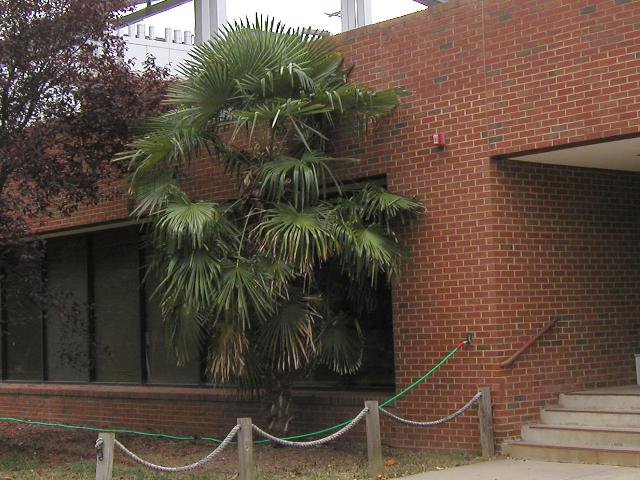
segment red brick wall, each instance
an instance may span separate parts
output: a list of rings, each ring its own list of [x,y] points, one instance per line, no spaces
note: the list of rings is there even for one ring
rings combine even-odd
[[[638,310],[637,241],[637,175],[520,164],[490,159],[497,155],[640,132],[640,0],[568,0],[564,2],[532,0],[452,0],[445,5],[338,36],[348,61],[354,63],[353,80],[381,88],[404,86],[411,92],[394,115],[380,123],[361,138],[339,133],[336,152],[363,158],[361,165],[345,174],[356,176],[386,174],[391,189],[422,198],[427,212],[405,231],[404,240],[413,255],[394,291],[394,328],[397,384],[402,387],[422,373],[469,330],[476,334],[477,346],[457,355],[445,368],[399,403],[399,412],[415,418],[442,415],[464,402],[481,384],[493,387],[499,439],[517,434],[517,426],[536,417],[539,407],[562,388],[627,381],[632,373],[630,353],[638,346],[636,326]],[[443,449],[471,449],[479,446],[475,417],[469,414],[453,424],[428,430],[396,429],[388,437],[407,446]],[[561,317],[557,328],[531,349],[511,371],[497,366],[553,315]],[[200,196],[217,193],[226,184],[218,171],[203,163],[194,169],[193,191]],[[126,216],[126,202],[85,209],[78,216],[63,220],[67,226]],[[447,148],[441,151],[431,147],[431,135],[437,131],[447,134]]]
[[[348,138],[342,142],[347,153],[361,151],[368,161],[358,174],[386,172],[392,189],[422,197],[427,213],[405,236],[413,258],[394,295],[398,383],[403,386],[439,357],[444,345],[451,345],[468,330],[476,334],[478,347],[458,357],[449,368],[400,404],[415,416],[443,414],[485,382],[494,389],[497,437],[514,436],[520,424],[536,418],[540,406],[563,388],[575,388],[586,384],[631,381],[632,352],[637,346],[638,299],[629,293],[638,288],[633,237],[639,238],[631,216],[639,185],[638,176],[577,169],[554,180],[554,167],[537,167],[550,173],[526,178],[544,192],[523,202],[515,172],[526,167],[517,163],[509,169],[489,158],[502,154],[640,132],[640,2],[554,2],[454,1],[443,7],[346,34],[345,50],[355,63],[354,78],[380,87],[405,86],[412,92],[395,118],[383,124],[377,134],[360,145]],[[531,225],[545,226],[559,213],[534,206],[545,194],[557,202],[573,194],[573,202],[583,201],[583,211],[567,200],[564,217],[575,217],[572,230],[561,230],[546,242],[567,276],[554,280],[558,266],[540,267],[540,278],[525,277],[531,288],[541,288],[548,296],[528,296],[526,309],[516,287],[505,257],[503,236],[522,234],[504,219],[510,200],[521,202]],[[406,445],[452,448],[476,445],[475,419],[468,417],[455,424],[407,439]],[[537,355],[512,371],[503,371],[497,366],[554,315],[565,315],[557,328],[532,350]],[[600,307],[544,289],[554,281],[564,290],[589,284],[598,291]],[[588,235],[578,256],[562,258],[563,235]],[[601,192],[611,192],[627,190],[624,212],[609,220],[607,214],[615,210]],[[439,153],[430,147],[430,136],[438,130],[447,134],[447,150]],[[522,265],[536,264],[542,254],[523,248],[516,253]],[[624,294],[605,286],[612,277],[624,285]],[[564,347],[543,346],[563,338]],[[540,361],[558,368],[541,370]],[[613,265],[601,267],[604,254]],[[615,223],[615,233],[601,234]],[[598,226],[600,237],[591,231]]]
[[[497,373],[497,425],[500,436],[517,435],[520,424],[538,419],[540,406],[554,399],[557,393],[588,387],[635,383],[634,352],[639,351],[640,299],[640,175],[635,173],[532,164],[510,161],[497,161],[494,166],[496,174],[494,268],[492,273],[496,299],[493,320],[498,335],[492,337],[491,350],[496,353],[494,362],[500,361],[499,353],[513,351],[553,318],[557,322],[554,328],[520,358],[513,367]]]
[[[0,400],[0,416],[10,415],[17,418],[105,428],[135,430],[143,432],[222,437],[236,424],[236,419],[240,417],[251,417],[258,426],[266,427],[265,410],[252,401],[238,398],[235,392],[219,389],[196,388],[148,387],[90,385],[34,385],[4,384],[1,389]],[[351,393],[347,395],[334,392],[300,391],[295,394],[296,403],[291,412],[294,417],[294,427],[291,433],[302,433],[312,431],[335,424],[337,418],[341,421],[351,418],[362,409],[366,400],[382,400],[383,394],[372,392]],[[362,425],[355,430],[358,437],[362,436],[364,430]]]

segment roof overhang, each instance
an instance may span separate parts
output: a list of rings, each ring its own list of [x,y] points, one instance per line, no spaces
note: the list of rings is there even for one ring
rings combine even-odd
[[[542,151],[500,156],[512,160],[537,163],[592,168],[640,172],[640,135],[635,137],[564,147]]]

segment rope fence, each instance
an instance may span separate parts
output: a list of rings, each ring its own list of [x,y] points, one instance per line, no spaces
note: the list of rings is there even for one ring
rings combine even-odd
[[[128,449],[118,440],[114,440],[114,445],[128,457],[135,462],[140,464],[152,470],[164,473],[175,473],[192,471],[203,467],[212,461],[216,457],[229,445],[240,429],[240,425],[237,425],[232,428],[228,434],[223,440],[213,451],[203,458],[195,462],[188,465],[176,467],[169,467],[155,464],[145,460]],[[97,443],[95,447],[100,448]]]
[[[359,414],[346,425],[334,433],[326,437],[315,440],[303,442],[298,442],[276,437],[261,429],[255,425],[252,426],[254,432],[275,444],[283,446],[301,448],[317,447],[338,439],[347,433],[363,420],[369,411],[369,408],[365,407]]]
[[[468,410],[476,403],[480,403],[479,414],[483,452],[485,456],[493,455],[493,429],[491,415],[490,393],[488,388],[484,388],[479,391],[466,403],[456,411],[440,419],[429,421],[417,421],[406,419],[392,413],[378,405],[378,401],[367,401],[364,408],[351,420],[336,432],[319,439],[301,442],[284,439],[267,432],[254,424],[250,418],[239,418],[237,423],[217,447],[202,459],[185,466],[171,467],[156,464],[142,458],[125,447],[120,441],[116,440],[113,433],[101,433],[96,443],[97,455],[96,480],[112,480],[113,453],[115,449],[122,451],[131,460],[149,469],[163,473],[178,473],[192,471],[203,467],[209,463],[229,445],[238,436],[239,480],[256,480],[255,465],[253,459],[253,432],[275,445],[298,448],[312,448],[322,446],[339,439],[360,423],[366,419],[367,451],[369,476],[377,479],[382,472],[383,462],[379,412],[393,420],[408,426],[429,427],[441,425],[453,420]],[[490,446],[485,446],[486,435],[490,436]],[[489,430],[484,431],[488,424]],[[481,401],[488,399],[489,403]]]
[[[422,427],[428,427],[440,425],[452,420],[459,416],[474,405],[482,396],[482,392],[478,392],[476,395],[458,410],[442,418],[431,421],[416,421],[405,419],[390,412],[381,407],[379,407],[380,412],[392,419],[398,422],[408,425]]]
[[[309,433],[288,436],[281,438],[266,431],[254,424],[250,418],[239,418],[236,425],[230,430],[224,439],[218,439],[214,437],[200,437],[218,443],[217,447],[202,459],[187,465],[174,467],[159,465],[144,459],[130,450],[115,438],[116,433],[138,434],[143,436],[168,438],[176,440],[192,440],[196,437],[140,432],[129,430],[111,430],[17,419],[5,417],[0,420],[13,421],[34,425],[59,427],[100,432],[96,445],[96,480],[112,480],[114,452],[118,450],[131,460],[151,470],[163,473],[179,473],[197,470],[212,462],[220,453],[237,439],[239,480],[256,480],[256,472],[253,457],[253,444],[269,443],[286,447],[303,448],[313,448],[338,440],[366,419],[368,470],[371,478],[377,478],[382,472],[383,465],[380,420],[380,412],[393,421],[413,427],[431,427],[441,425],[453,420],[464,413],[477,403],[480,428],[480,440],[483,456],[490,456],[494,454],[494,441],[491,396],[489,387],[482,388],[466,403],[456,411],[442,418],[429,421],[418,421],[402,418],[384,408],[423,382],[436,371],[464,345],[472,343],[469,337],[449,352],[425,374],[393,396],[380,403],[376,401],[366,401],[363,409],[354,417],[339,424]],[[306,441],[295,441],[330,432],[334,432],[324,437]],[[252,437],[254,433],[263,439],[255,442]]]

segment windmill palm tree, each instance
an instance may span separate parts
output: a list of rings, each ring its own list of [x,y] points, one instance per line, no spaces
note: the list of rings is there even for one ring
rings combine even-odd
[[[259,390],[271,385],[277,393],[272,401],[273,427],[287,431],[289,394],[292,379],[322,364],[339,374],[352,374],[360,368],[366,335],[359,323],[375,301],[373,293],[377,282],[389,280],[399,272],[404,254],[394,231],[398,221],[417,212],[420,203],[366,182],[357,189],[346,189],[335,173],[337,167],[354,163],[354,159],[332,157],[328,152],[331,132],[338,124],[364,126],[397,107],[400,89],[376,91],[349,82],[343,58],[329,39],[288,28],[271,20],[258,19],[230,25],[218,38],[194,48],[191,58],[182,67],[183,79],[172,85],[167,101],[172,110],[150,121],[147,129],[120,158],[132,162],[131,191],[137,203],[133,215],[149,217],[153,254],[152,269],[159,280],[158,291],[168,336],[180,362],[185,360],[195,343],[205,342],[208,349],[207,372],[216,384],[230,383]],[[236,197],[229,201],[190,198],[181,185],[186,166],[199,158],[221,163],[238,185]]]

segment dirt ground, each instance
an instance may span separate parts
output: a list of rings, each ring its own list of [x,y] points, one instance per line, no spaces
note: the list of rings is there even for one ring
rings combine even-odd
[[[0,423],[0,480],[81,480],[95,478],[95,451],[94,446],[97,435],[90,432],[27,426],[11,423]],[[331,445],[310,449],[276,448],[267,445],[255,446],[254,457],[260,478],[277,480],[295,478],[352,480],[366,477],[366,449],[362,442],[346,439]],[[202,458],[216,446],[205,441],[175,441],[152,438],[119,435],[118,439],[126,446],[145,459],[168,466],[183,465]],[[153,479],[232,479],[237,477],[237,455],[234,445],[230,447],[205,468],[193,474],[158,474],[145,469],[129,461],[120,452],[116,453],[114,465],[114,480]],[[391,478],[429,470],[443,469],[472,462],[478,460],[463,454],[438,454],[426,452],[417,452],[386,447],[384,451],[386,465],[383,478]]]

